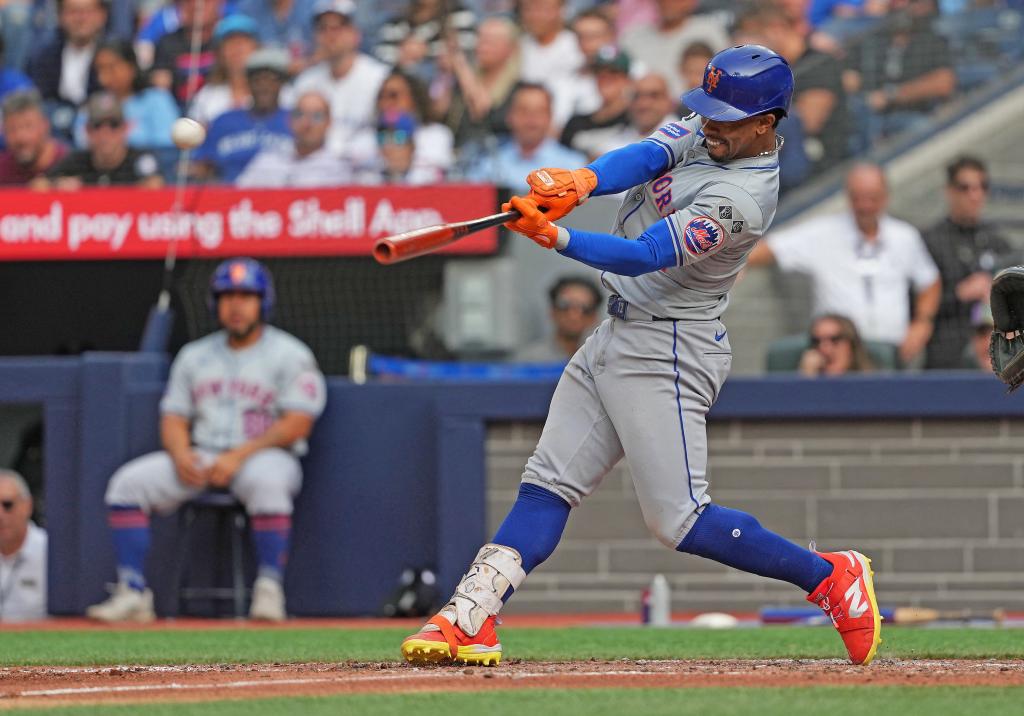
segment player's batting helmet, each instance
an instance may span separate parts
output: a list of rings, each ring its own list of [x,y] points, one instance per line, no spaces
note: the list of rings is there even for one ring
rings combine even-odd
[[[788,114],[794,87],[792,70],[785,59],[767,47],[751,44],[729,48],[716,54],[705,68],[702,85],[685,93],[681,99],[685,105],[706,119],[722,121],[735,121],[774,110]]]
[[[251,292],[261,297],[261,316],[264,321],[268,319],[274,306],[275,294],[271,274],[262,264],[251,258],[240,257],[226,260],[219,264],[211,276],[207,299],[209,308],[215,319],[217,315],[217,298],[223,293],[231,291]]]

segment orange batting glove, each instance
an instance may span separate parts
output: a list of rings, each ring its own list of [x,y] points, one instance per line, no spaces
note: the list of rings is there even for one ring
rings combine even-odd
[[[509,202],[502,205],[502,211],[516,210],[522,215],[519,219],[505,223],[504,227],[528,237],[542,247],[550,249],[554,248],[558,239],[558,227],[551,223],[531,199],[513,196]]]
[[[534,202],[538,208],[543,209],[548,220],[556,220],[568,214],[577,206],[584,203],[597,186],[597,175],[591,170],[586,168],[574,170],[555,168],[543,168],[530,173],[526,179],[532,190],[526,197]]]

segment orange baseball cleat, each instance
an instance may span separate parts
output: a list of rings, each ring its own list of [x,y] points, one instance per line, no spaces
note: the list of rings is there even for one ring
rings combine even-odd
[[[470,636],[444,616],[438,614],[431,618],[419,632],[406,638],[402,643],[401,650],[404,657],[410,664],[445,663],[462,663],[470,665],[495,666],[499,664],[502,655],[501,646],[494,627],[496,619],[493,615],[485,620],[475,636]]]
[[[832,564],[834,572],[807,596],[807,600],[821,607],[829,616],[842,638],[851,662],[858,665],[867,665],[873,660],[881,641],[881,621],[874,590],[870,560],[859,552],[849,550],[840,552],[829,553],[815,552]]]

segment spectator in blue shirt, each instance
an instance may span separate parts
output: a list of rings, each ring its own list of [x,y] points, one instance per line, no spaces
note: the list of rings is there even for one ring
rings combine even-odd
[[[229,111],[214,119],[209,129],[206,140],[194,153],[194,173],[199,178],[217,177],[222,182],[233,183],[256,154],[267,149],[287,149],[292,141],[287,112],[279,106],[279,96],[283,85],[287,78],[289,59],[286,51],[276,48],[262,48],[251,55],[246,66],[252,99],[252,108]]]
[[[313,50],[313,22],[314,0],[240,0],[238,4],[239,12],[255,20],[259,30],[258,39],[262,45],[284,48],[288,53],[290,60],[289,74],[294,75],[305,68]]]
[[[177,104],[168,90],[150,86],[138,65],[132,43],[125,40],[116,39],[103,42],[98,46],[93,62],[93,70],[102,89],[114,95],[122,104],[123,113],[128,126],[128,143],[130,147],[157,149],[172,147],[171,126],[180,113]],[[87,146],[85,113],[80,110],[75,129],[75,145],[83,148]]]
[[[579,167],[587,164],[587,157],[581,153],[563,146],[550,137],[552,118],[552,99],[548,90],[540,84],[521,83],[513,92],[507,117],[510,137],[493,151],[480,158],[467,172],[467,178],[474,181],[489,182],[519,192],[529,190],[525,178],[530,172],[540,167],[551,166]]]

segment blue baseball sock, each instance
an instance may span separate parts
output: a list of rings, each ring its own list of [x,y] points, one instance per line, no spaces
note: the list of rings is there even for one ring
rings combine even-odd
[[[832,565],[817,554],[801,547],[762,527],[755,517],[746,513],[708,503],[677,550],[707,558],[744,571],[789,582],[800,587],[809,593],[832,573]]]
[[[251,520],[251,527],[259,565],[258,572],[259,576],[271,578],[279,582],[283,581],[283,575],[287,560],[290,540],[291,524],[291,515],[277,514],[279,515],[252,515]]]
[[[516,501],[492,540],[493,543],[510,547],[518,551],[522,558],[522,567],[527,574],[548,558],[557,546],[567,521],[571,507],[563,498],[548,490],[530,483],[522,483]],[[510,588],[502,598],[507,601],[512,592]]]
[[[150,543],[149,516],[137,505],[110,505],[108,515],[108,523],[111,529],[116,554],[118,582],[138,591],[142,591],[147,587],[143,570]]]

